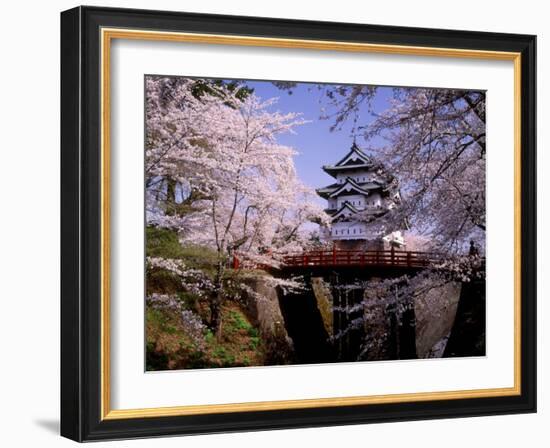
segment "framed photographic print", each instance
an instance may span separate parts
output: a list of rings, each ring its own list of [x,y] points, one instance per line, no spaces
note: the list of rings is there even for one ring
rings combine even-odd
[[[77,441],[532,412],[536,411],[535,36],[88,7],[80,7],[61,13],[62,325],[61,434]]]

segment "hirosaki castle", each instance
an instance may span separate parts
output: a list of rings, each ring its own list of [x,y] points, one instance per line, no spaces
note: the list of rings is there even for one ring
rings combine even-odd
[[[368,156],[354,143],[348,153],[336,164],[323,166],[323,170],[335,179],[335,182],[323,188],[317,189],[317,193],[328,201],[326,212],[333,218],[329,236],[339,249],[371,249],[380,250],[390,245],[394,247],[400,247],[406,245],[400,232],[395,232],[383,238],[378,238],[369,232],[369,222],[385,214],[399,203],[400,197],[397,179],[386,171],[382,165]]]

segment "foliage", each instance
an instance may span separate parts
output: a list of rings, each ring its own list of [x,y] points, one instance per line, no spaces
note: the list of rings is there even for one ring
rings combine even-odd
[[[181,245],[174,231],[166,228],[150,227],[147,232],[148,241],[152,241],[147,259],[147,292],[146,309],[147,369],[152,370],[246,366],[251,365],[264,365],[282,357],[279,353],[284,347],[271,346],[271,339],[262,337],[257,328],[252,325],[245,312],[240,297],[246,292],[237,271],[227,270],[224,276],[224,292],[229,299],[221,310],[223,323],[219,338],[205,325],[209,320],[209,304],[212,295],[211,280],[215,274],[216,252],[203,247]],[[266,278],[267,274],[261,271],[247,271],[243,278]],[[288,360],[284,356],[279,364]],[[259,301],[265,298],[253,296]]]

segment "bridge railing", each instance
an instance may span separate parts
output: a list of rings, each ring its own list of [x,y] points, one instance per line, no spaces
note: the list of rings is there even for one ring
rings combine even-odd
[[[301,254],[284,257],[283,265],[291,267],[322,266],[386,266],[420,268],[425,267],[442,260],[441,254],[433,253],[412,251],[384,250],[379,251],[371,250],[362,251],[360,250],[321,250],[319,251],[311,251]]]

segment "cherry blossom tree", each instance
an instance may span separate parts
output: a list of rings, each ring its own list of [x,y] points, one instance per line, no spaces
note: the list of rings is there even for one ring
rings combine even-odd
[[[148,77],[146,81],[147,100],[146,165],[147,200],[147,223],[169,227],[177,231],[183,243],[210,247],[217,252],[217,265],[210,302],[210,325],[218,334],[221,327],[221,307],[225,299],[224,280],[229,258],[237,252],[242,258],[258,265],[277,264],[283,254],[298,250],[308,234],[306,223],[314,222],[325,223],[329,220],[320,207],[313,205],[314,192],[300,182],[295,171],[293,159],[296,153],[292,148],[279,144],[276,138],[304,123],[299,114],[274,112],[275,99],[263,101],[253,94],[241,97],[223,85],[215,85],[198,96],[192,94],[195,80],[183,78],[168,78]]]

